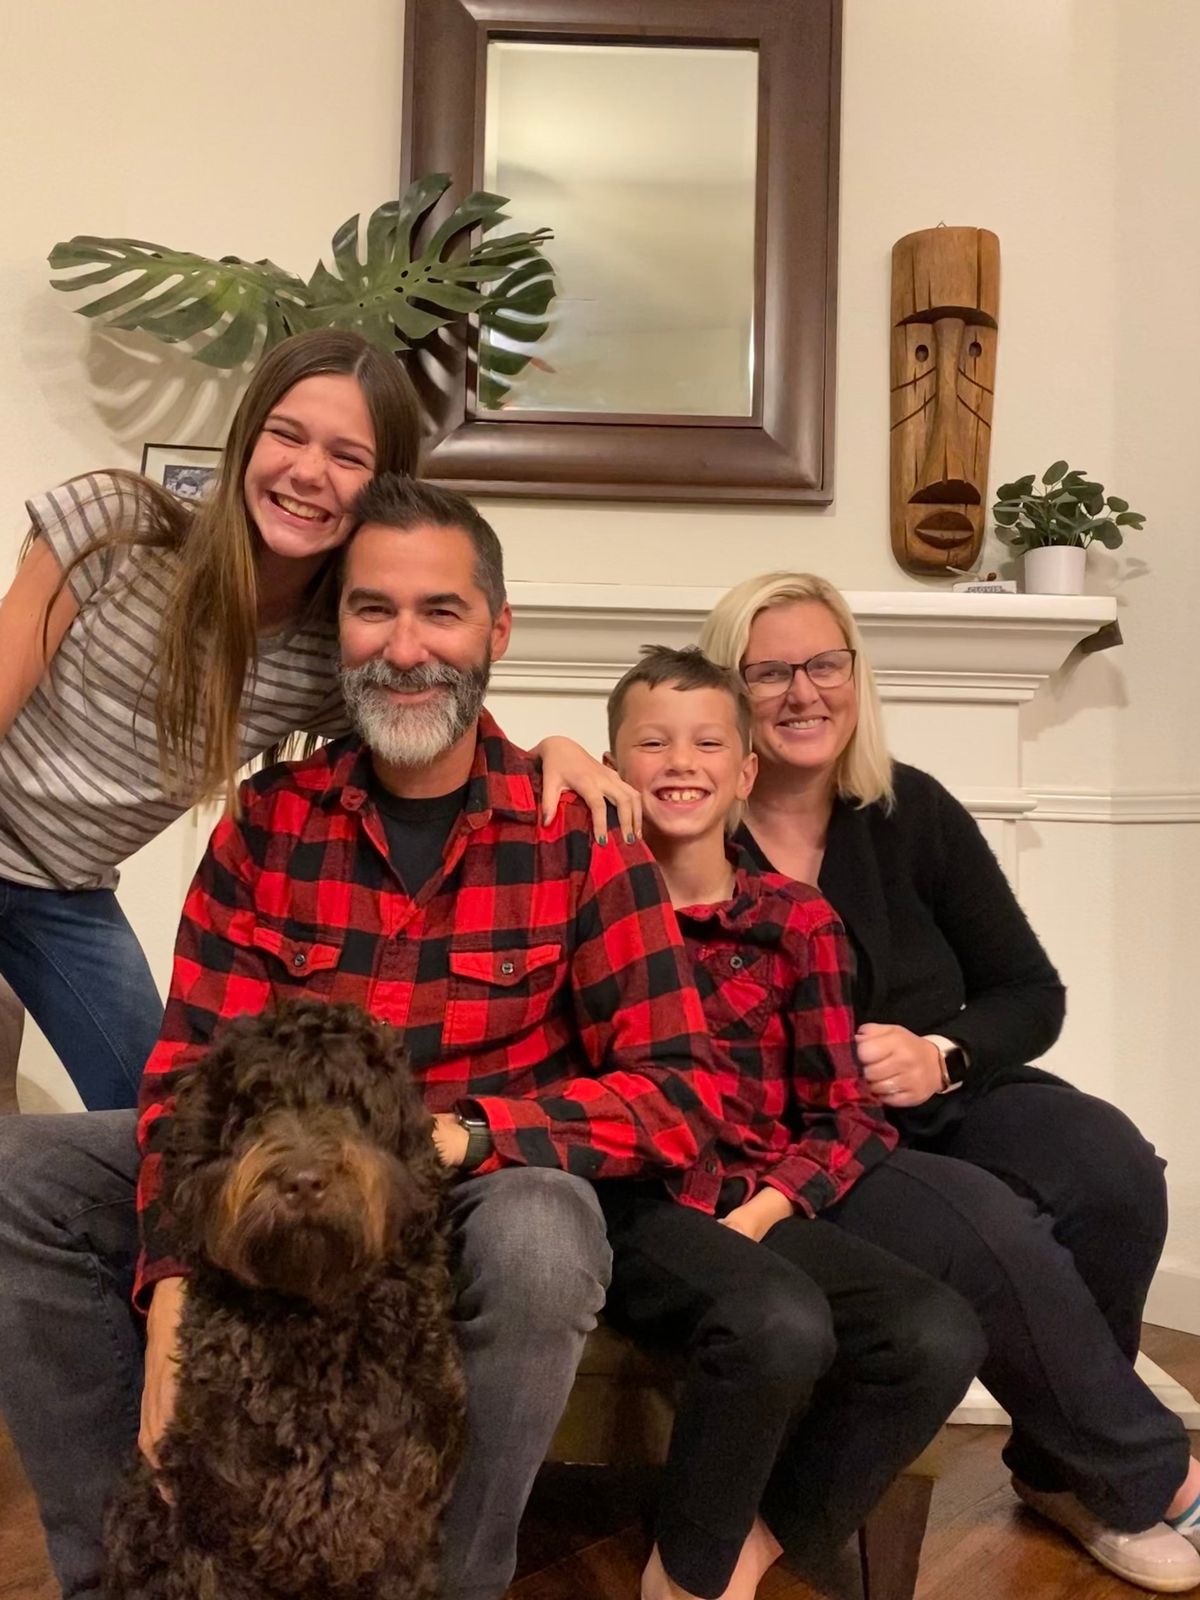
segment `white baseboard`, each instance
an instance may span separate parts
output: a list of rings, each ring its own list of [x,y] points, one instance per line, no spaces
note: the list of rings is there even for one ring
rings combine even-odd
[[[1200,1335],[1200,1273],[1184,1265],[1171,1262],[1169,1257],[1166,1264],[1161,1266],[1155,1276],[1147,1302],[1145,1321],[1194,1335]]]
[[[1136,1370],[1160,1401],[1181,1418],[1188,1429],[1200,1429],[1200,1403],[1179,1384],[1144,1355],[1139,1355]],[[952,1424],[995,1425],[1007,1426],[1010,1419],[979,1380],[975,1378],[961,1403],[947,1420]]]
[[[1146,1306],[1145,1322],[1200,1336],[1200,1272],[1169,1260],[1156,1274]],[[1200,1403],[1172,1378],[1142,1354],[1138,1356],[1137,1371],[1160,1400],[1180,1417],[1188,1428],[1200,1429]],[[1008,1416],[977,1378],[972,1384],[962,1402],[950,1418],[950,1422],[989,1425],[1008,1425]]]
[[[963,1399],[948,1419],[948,1424],[1008,1426],[1009,1417],[979,1379],[975,1377]]]

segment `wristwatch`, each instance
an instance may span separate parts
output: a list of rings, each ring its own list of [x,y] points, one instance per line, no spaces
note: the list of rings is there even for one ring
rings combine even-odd
[[[463,1172],[473,1172],[492,1152],[493,1144],[489,1126],[485,1118],[475,1109],[464,1110],[456,1108],[455,1115],[460,1125],[466,1130],[468,1137],[466,1153],[458,1169]]]
[[[938,1048],[941,1059],[942,1084],[937,1093],[948,1094],[962,1087],[969,1065],[969,1059],[967,1053],[959,1043],[947,1037],[938,1035],[926,1035],[925,1037]]]

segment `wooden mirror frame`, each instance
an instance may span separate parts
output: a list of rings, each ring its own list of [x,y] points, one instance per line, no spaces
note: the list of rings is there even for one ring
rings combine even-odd
[[[453,183],[429,221],[430,229],[470,190],[483,187],[482,159],[488,43],[500,39],[756,48],[759,57],[755,279],[755,373],[751,416],[739,418],[548,412],[492,413],[476,406],[475,331],[447,330],[411,365],[438,439],[426,455],[427,476],[470,494],[671,501],[830,503],[833,497],[833,415],[835,359],[841,0],[409,0],[406,7],[401,192],[416,176],[447,171]]]

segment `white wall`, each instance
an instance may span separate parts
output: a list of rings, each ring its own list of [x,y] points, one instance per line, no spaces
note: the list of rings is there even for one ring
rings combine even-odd
[[[1195,155],[1200,146],[1200,5],[1177,0],[845,0],[836,505],[826,512],[498,501],[492,508],[514,578],[552,582],[673,583],[686,547],[688,583],[726,586],[757,567],[811,566],[853,589],[916,586],[890,559],[887,500],[888,264],[895,238],[939,221],[992,227],[1002,240],[1002,305],[992,484],[1068,455],[1150,516],[1131,556],[1094,562],[1097,587],[1120,576],[1124,649],[1073,662],[1025,712],[1027,786],[1050,797],[1050,819],[1023,824],[1022,889],[1032,915],[1071,984],[1071,1018],[1052,1065],[1127,1106],[1170,1158],[1175,1219],[1170,1266],[1200,1287],[1200,1127],[1189,1103],[1193,1025],[1189,1002],[1200,870],[1200,688],[1189,622],[1195,611],[1194,374],[1200,349],[1196,289],[1200,244]],[[186,8],[151,0],[58,0],[52,29],[45,7],[3,7],[3,237],[0,241],[0,482],[15,554],[25,494],[93,464],[136,461],[142,440],[216,441],[230,405],[230,386],[145,340],[112,341],[46,288],[45,251],[74,232],[121,233],[308,269],[344,217],[392,194],[398,164],[401,0],[237,0]],[[164,973],[172,914],[153,853],[130,866],[122,896]],[[27,1052],[26,1096],[66,1097],[34,1040]],[[1200,1328],[1200,1291],[1187,1301]]]

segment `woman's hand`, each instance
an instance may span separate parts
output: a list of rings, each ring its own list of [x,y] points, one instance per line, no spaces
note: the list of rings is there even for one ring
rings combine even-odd
[[[757,1242],[761,1240],[775,1224],[794,1215],[796,1210],[793,1204],[781,1191],[769,1186],[763,1186],[750,1200],[735,1208],[721,1219],[721,1224],[734,1230]]]
[[[616,805],[620,830],[628,842],[641,837],[642,813],[640,794],[618,777],[615,771],[594,759],[576,742],[566,736],[549,736],[530,751],[543,767],[542,800],[543,821],[548,824],[554,817],[562,792],[567,788],[578,794],[591,809],[595,838],[602,843],[606,842],[608,830],[607,801]]]
[[[178,1378],[178,1330],[186,1288],[185,1279],[176,1277],[161,1279],[155,1287],[148,1314],[144,1380],[138,1443],[140,1450],[156,1473],[160,1465],[158,1450],[162,1437],[174,1416]],[[167,1500],[171,1498],[160,1485],[160,1491]]]
[[[941,1053],[936,1044],[900,1026],[869,1023],[860,1026],[855,1036],[855,1042],[864,1077],[887,1109],[900,1109],[922,1105],[941,1090],[943,1085]]]

